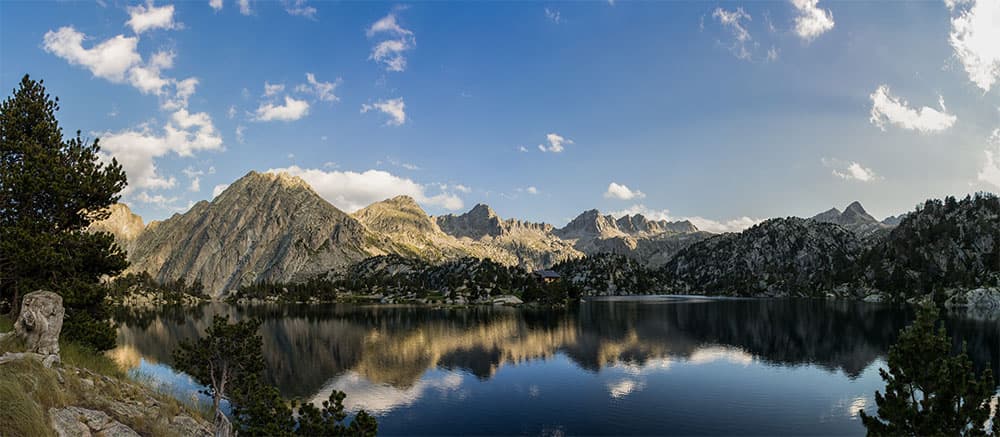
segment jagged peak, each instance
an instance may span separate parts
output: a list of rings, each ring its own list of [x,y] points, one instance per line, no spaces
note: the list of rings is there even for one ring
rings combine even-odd
[[[482,203],[477,203],[473,208],[469,210],[466,214],[471,215],[477,215],[489,217],[500,217],[489,205]]]
[[[855,201],[848,205],[844,212],[852,212],[858,214],[868,214],[864,208],[859,201]]]

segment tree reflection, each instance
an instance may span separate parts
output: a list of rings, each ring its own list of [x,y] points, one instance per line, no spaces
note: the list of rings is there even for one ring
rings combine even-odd
[[[567,309],[549,310],[532,308],[478,307],[459,309],[401,306],[302,305],[272,305],[240,308],[215,304],[180,311],[166,310],[155,313],[118,313],[120,355],[135,363],[137,354],[150,361],[170,364],[170,353],[182,339],[192,338],[205,329],[214,314],[227,314],[236,319],[255,317],[263,320],[262,332],[269,379],[288,397],[309,397],[344,375],[412,392],[422,377],[430,369],[462,370],[484,380],[492,377],[499,367],[564,354],[582,369],[595,372],[612,365],[644,366],[652,362],[754,359],[776,366],[814,365],[854,377],[885,354],[900,329],[913,317],[909,311],[891,306],[838,301],[776,300],[687,300],[591,302]],[[1000,350],[1000,329],[994,320],[953,317],[948,326],[957,346],[964,340],[977,366],[997,369]]]

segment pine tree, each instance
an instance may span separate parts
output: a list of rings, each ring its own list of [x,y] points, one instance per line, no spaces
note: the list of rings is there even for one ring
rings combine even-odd
[[[262,353],[262,339],[257,333],[260,323],[256,320],[248,320],[229,324],[229,317],[216,315],[204,336],[192,342],[183,340],[173,354],[176,368],[188,374],[201,384],[206,386],[206,394],[212,397],[216,426],[229,426],[228,419],[222,412],[221,403],[224,399],[240,403],[238,397],[230,397],[231,393],[248,395],[253,393],[252,388],[256,386],[264,370],[264,361]]]
[[[21,296],[37,289],[49,289],[62,295],[66,309],[66,318],[62,332],[65,337],[100,350],[114,347],[115,333],[108,319],[104,303],[106,289],[99,284],[101,276],[118,274],[128,266],[125,256],[110,234],[85,232],[92,222],[106,218],[109,213],[107,207],[117,202],[119,194],[126,185],[126,176],[117,161],[101,162],[98,141],[86,142],[77,130],[75,138],[65,139],[55,115],[59,104],[47,94],[42,82],[25,75],[13,95],[0,104],[0,306],[5,305],[17,316]]]
[[[875,392],[878,417],[860,414],[869,436],[986,435],[986,425],[991,413],[990,401],[995,391],[992,373],[988,368],[978,380],[972,363],[964,351],[955,357],[951,353],[951,345],[944,327],[936,328],[938,312],[934,306],[928,305],[921,309],[915,322],[901,332],[898,342],[889,349],[888,370],[880,369],[881,378],[886,381],[885,393]]]

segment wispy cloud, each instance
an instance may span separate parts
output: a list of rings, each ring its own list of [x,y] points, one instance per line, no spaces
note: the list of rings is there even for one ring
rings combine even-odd
[[[731,11],[719,7],[714,10],[712,16],[725,28],[729,29],[732,34],[733,42],[728,48],[738,59],[745,60],[751,60],[751,50],[747,46],[752,44],[752,38],[744,23],[752,20],[752,17],[740,7]]]
[[[574,144],[574,141],[555,133],[550,133],[546,135],[546,141],[548,142],[548,146],[541,144],[538,145],[539,150],[543,152],[560,153],[565,149],[564,145]]]
[[[906,101],[892,95],[887,85],[880,85],[870,96],[872,107],[870,113],[870,121],[884,131],[889,123],[905,129],[918,131],[922,133],[930,133],[943,131],[953,126],[957,119],[955,115],[947,113],[943,98],[939,96],[940,111],[926,106],[916,109],[911,108]]]
[[[361,108],[361,113],[366,113],[373,110],[381,112],[389,116],[391,118],[385,123],[388,125],[398,126],[404,124],[406,121],[405,104],[402,97],[398,98],[378,101],[372,104],[363,104]]]
[[[794,19],[795,25],[795,33],[801,40],[808,43],[824,33],[833,29],[835,25],[832,12],[818,7],[818,0],[790,0],[796,10],[797,14]]]
[[[366,35],[370,38],[375,38],[381,35],[389,35],[390,38],[379,41],[372,49],[368,59],[384,65],[387,71],[396,72],[406,71],[407,61],[404,53],[415,47],[416,43],[415,37],[413,32],[398,24],[396,12],[402,9],[397,8],[371,25],[366,31]]]
[[[255,120],[260,121],[292,121],[300,119],[308,115],[310,106],[308,102],[304,100],[299,100],[285,95],[284,101],[281,105],[269,102],[261,104],[256,111]]]

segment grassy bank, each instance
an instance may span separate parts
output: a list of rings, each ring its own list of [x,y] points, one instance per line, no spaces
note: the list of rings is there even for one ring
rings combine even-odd
[[[0,366],[0,435],[55,436],[49,421],[49,409],[73,406],[102,411],[142,435],[176,435],[181,434],[170,427],[170,420],[181,414],[204,420],[204,414],[172,397],[163,394],[129,378],[127,372],[108,356],[73,343],[60,342],[62,365],[51,369],[44,368],[40,362],[31,359],[17,360]],[[9,338],[0,342],[0,353],[22,351],[24,346]],[[0,332],[11,331],[13,323],[8,319],[0,315]]]

